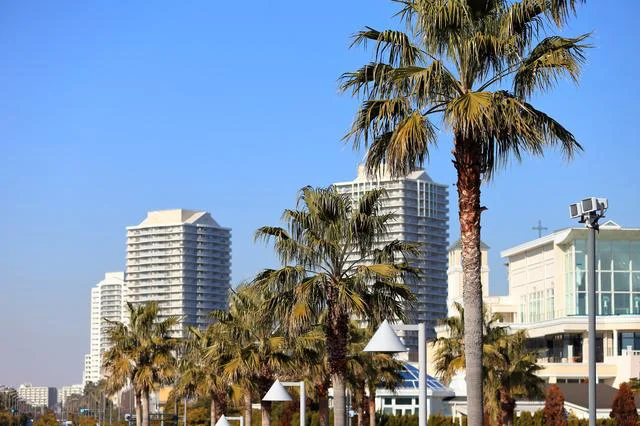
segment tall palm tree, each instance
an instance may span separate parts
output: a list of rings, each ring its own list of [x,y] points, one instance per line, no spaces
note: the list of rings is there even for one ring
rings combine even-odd
[[[286,229],[279,227],[261,227],[256,234],[256,239],[273,240],[275,250],[283,265],[280,269],[263,271],[256,279],[256,284],[270,289],[276,297],[270,304],[270,309],[280,318],[287,319],[288,326],[294,329],[305,326],[316,319],[322,311],[327,313],[323,324],[329,367],[334,394],[334,426],[344,426],[345,412],[345,381],[350,319],[354,317],[367,320],[374,315],[396,318],[404,316],[403,305],[414,297],[409,288],[400,281],[403,276],[414,271],[407,266],[405,257],[416,255],[416,247],[400,241],[390,242],[381,249],[377,248],[386,233],[386,227],[393,218],[393,214],[383,214],[379,212],[384,190],[372,190],[354,203],[348,195],[340,194],[333,188],[316,188],[306,187],[301,190],[297,209],[284,211],[283,218],[287,225]],[[379,262],[375,260],[390,257],[393,261]],[[372,308],[375,300],[376,308]]]
[[[158,318],[158,305],[154,302],[143,305],[135,305],[127,303],[129,324],[115,321],[108,321],[107,337],[110,347],[103,355],[103,367],[105,371],[105,387],[110,394],[115,394],[129,384],[134,388],[136,403],[136,422],[138,426],[149,426],[149,399],[151,392],[157,389],[158,385],[169,384],[175,373],[176,361],[173,353],[177,347],[177,340],[170,335],[170,331],[179,322],[178,317],[169,317],[162,320]]]
[[[394,0],[402,6],[397,16],[407,25],[407,32],[392,30],[379,31],[368,27],[354,35],[353,45],[365,45],[370,41],[376,44],[372,62],[355,71],[344,74],[341,89],[362,96],[364,100],[346,137],[352,139],[356,149],[362,144],[369,146],[366,163],[372,173],[383,165],[394,175],[403,175],[425,160],[437,140],[436,122],[440,120],[453,136],[453,163],[456,170],[460,228],[462,246],[466,341],[466,362],[470,426],[482,423],[482,307],[480,229],[482,207],[480,197],[482,179],[490,178],[511,156],[519,160],[523,154],[541,155],[545,147],[558,146],[568,158],[581,148],[572,134],[558,122],[528,102],[534,93],[552,88],[559,79],[566,76],[577,82],[583,61],[586,35],[570,38],[547,35],[551,29],[563,26],[575,11],[576,0]]]
[[[237,388],[224,377],[223,365],[227,360],[224,351],[225,344],[224,336],[213,323],[205,331],[192,327],[189,331],[189,337],[184,344],[183,355],[180,360],[178,369],[180,376],[176,386],[176,394],[182,396],[194,395],[205,398],[210,398],[210,424],[215,424],[219,418],[225,411],[229,397],[238,392]]]
[[[375,400],[378,387],[383,387],[394,391],[402,380],[401,371],[403,367],[402,363],[389,354],[383,353],[371,353],[363,352],[364,348],[373,335],[374,325],[364,328],[352,322],[351,333],[351,341],[349,349],[348,380],[356,400],[356,410],[358,417],[358,426],[376,426],[375,416],[376,410]]]
[[[275,380],[287,373],[287,369],[293,362],[291,343],[284,334],[278,317],[263,309],[264,302],[272,296],[258,287],[250,285],[243,285],[230,295],[228,311],[215,311],[212,316],[219,321],[214,325],[219,327],[222,340],[230,343],[224,349],[226,359],[223,365],[223,375],[234,383],[245,383],[245,392],[251,392],[255,386],[261,398],[267,392]],[[262,426],[271,426],[271,402],[261,401]],[[216,355],[219,349],[215,346],[210,346],[208,358]],[[301,344],[305,339],[298,338],[296,343]],[[246,408],[250,409],[251,404],[249,402]]]
[[[526,332],[521,330],[511,334],[508,327],[500,325],[502,318],[499,314],[488,314],[485,309],[483,317],[483,347],[484,407],[483,417],[492,424],[512,425],[516,397],[533,397],[542,395],[542,379],[536,375],[543,368],[537,365],[537,355],[526,348]],[[435,341],[434,365],[438,376],[448,383],[455,374],[465,370],[466,350],[464,337],[465,331],[465,309],[456,302],[455,307],[459,314],[441,320],[446,329],[446,334]]]

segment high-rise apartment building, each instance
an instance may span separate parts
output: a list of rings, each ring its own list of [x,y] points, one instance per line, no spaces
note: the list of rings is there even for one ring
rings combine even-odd
[[[31,405],[35,407],[46,407],[51,409],[55,408],[57,401],[57,388],[53,387],[37,386],[33,386],[29,383],[25,384],[21,384],[18,389],[18,397],[24,400]]]
[[[446,316],[447,312],[447,257],[448,235],[448,189],[446,185],[435,183],[424,170],[416,170],[401,178],[393,178],[387,173],[382,172],[375,176],[368,176],[364,167],[360,164],[356,180],[333,184],[339,193],[350,194],[354,203],[369,190],[380,188],[385,189],[386,195],[382,203],[382,213],[395,213],[395,218],[389,223],[388,232],[381,245],[394,240],[398,240],[420,244],[420,254],[412,262],[412,266],[419,269],[419,277],[409,279],[407,283],[417,298],[413,308],[409,312],[410,322],[427,322],[427,335],[430,339],[435,335],[434,328],[438,320]],[[417,348],[417,339],[408,335],[406,341],[410,348]]]
[[[231,230],[220,226],[207,212],[180,209],[149,212],[145,220],[138,225],[127,228],[127,251],[126,280],[129,292],[130,301],[134,303],[157,301],[160,309],[159,317],[178,316],[183,320],[180,326],[173,331],[178,338],[184,336],[184,331],[188,326],[206,327],[210,322],[209,314],[213,309],[226,309],[230,278],[231,252],[230,240]]]
[[[83,384],[90,382],[97,383],[102,377],[101,370],[102,354],[108,349],[109,345],[106,336],[106,331],[109,326],[108,321],[128,322],[128,318],[126,306],[127,298],[127,289],[123,272],[112,272],[107,274],[91,291],[90,328],[90,353],[85,358],[85,370],[83,376]]]

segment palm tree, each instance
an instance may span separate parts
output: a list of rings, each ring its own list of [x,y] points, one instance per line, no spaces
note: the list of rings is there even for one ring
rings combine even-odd
[[[499,424],[512,426],[514,421],[514,413],[516,405],[515,398],[520,397],[530,398],[543,396],[542,386],[544,382],[537,374],[543,368],[537,364],[537,353],[527,350],[526,345],[527,332],[522,329],[512,334],[507,335],[498,341],[497,350],[489,359],[491,364],[486,370],[486,384],[485,389],[487,405],[493,408],[492,412],[499,413]]]
[[[219,327],[219,334],[223,336],[221,340],[230,343],[223,349],[226,357],[223,367],[223,374],[231,382],[245,384],[245,393],[256,389],[262,398],[276,379],[286,374],[293,361],[291,342],[287,340],[277,316],[263,309],[264,302],[273,296],[263,289],[250,285],[242,285],[229,297],[229,311],[215,311],[212,316],[219,321],[215,326]],[[269,426],[271,422],[271,402],[261,401],[262,426]],[[219,349],[216,345],[209,347],[208,359],[218,353]],[[298,337],[296,344],[305,343],[304,337]],[[245,408],[249,410],[252,404],[248,400]]]
[[[500,325],[502,318],[500,314],[488,314],[485,309],[483,317],[483,342],[484,408],[483,417],[493,423],[512,425],[515,406],[515,397],[532,397],[542,395],[541,385],[544,381],[535,374],[543,368],[538,366],[536,353],[526,349],[526,332],[521,330],[511,334],[507,326]],[[457,302],[454,307],[459,313],[440,321],[446,327],[446,334],[435,341],[434,363],[436,374],[448,383],[455,374],[465,370],[465,362],[467,354],[464,337],[465,333],[465,309]]]
[[[376,327],[372,323],[368,328],[363,328],[352,322],[351,331],[351,340],[349,349],[348,380],[356,401],[356,408],[358,419],[358,426],[376,426],[375,415],[376,411],[375,400],[378,387],[383,387],[393,390],[402,382],[401,371],[403,367],[402,363],[389,354],[383,353],[371,353],[363,352],[364,348],[373,335],[373,331]]]
[[[541,155],[545,147],[558,146],[568,158],[581,148],[572,134],[558,122],[528,102],[534,93],[552,88],[559,79],[566,76],[577,82],[584,59],[586,34],[573,38],[546,36],[551,29],[563,26],[575,11],[576,0],[394,0],[403,6],[397,15],[407,25],[408,33],[392,30],[379,31],[368,27],[354,35],[353,45],[365,45],[369,40],[376,44],[372,62],[355,71],[343,74],[341,89],[363,97],[363,102],[346,137],[352,140],[356,149],[362,144],[369,147],[365,163],[371,173],[383,166],[393,175],[403,175],[424,162],[437,139],[436,120],[440,120],[453,134],[453,163],[456,170],[460,228],[462,245],[466,341],[466,363],[470,426],[482,423],[482,307],[480,229],[482,207],[480,197],[482,178],[489,179],[511,156],[519,160],[523,154]]]
[[[219,331],[215,324],[209,326],[205,331],[192,327],[189,331],[189,337],[184,346],[184,353],[180,360],[178,369],[180,376],[176,386],[176,394],[182,396],[196,395],[205,398],[210,398],[210,424],[215,424],[219,418],[225,411],[228,399],[234,389],[233,385],[223,376],[223,367],[226,360],[224,352],[224,336]]]
[[[129,384],[134,388],[136,403],[136,420],[137,426],[149,426],[149,402],[150,393],[156,389],[158,385],[169,384],[175,373],[176,362],[174,352],[177,346],[177,340],[170,336],[170,331],[178,322],[178,318],[173,316],[162,320],[158,319],[158,305],[154,302],[143,305],[135,305],[127,303],[129,324],[108,321],[107,338],[110,348],[103,354],[103,367],[105,371],[105,388],[111,394],[115,394]]]
[[[262,227],[256,232],[256,239],[274,240],[274,248],[284,266],[276,270],[266,270],[257,277],[256,283],[271,290],[275,296],[268,308],[279,318],[287,319],[288,325],[293,330],[307,326],[325,311],[326,316],[323,324],[328,361],[334,393],[334,426],[344,426],[345,412],[345,382],[350,319],[354,316],[365,320],[375,315],[396,318],[404,316],[403,303],[413,300],[413,293],[400,281],[404,274],[412,272],[406,265],[405,256],[416,255],[415,246],[398,241],[391,242],[380,249],[375,247],[384,237],[387,225],[394,215],[378,213],[384,190],[370,191],[354,204],[348,195],[340,194],[333,188],[316,188],[306,187],[301,190],[297,209],[284,211],[283,216],[288,228]],[[375,260],[391,256],[395,260],[380,263]],[[376,310],[371,308],[376,300]]]

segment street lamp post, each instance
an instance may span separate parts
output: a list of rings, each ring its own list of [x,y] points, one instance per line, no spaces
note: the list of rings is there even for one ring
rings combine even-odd
[[[265,395],[262,400],[275,402],[284,401],[292,401],[292,397],[283,387],[299,387],[300,391],[300,401],[299,405],[300,417],[300,426],[305,426],[306,420],[306,394],[304,381],[292,382],[281,382],[277,379]]]
[[[596,386],[597,382],[596,361],[596,290],[597,286],[596,277],[596,233],[599,229],[598,220],[605,216],[608,205],[608,201],[604,198],[588,197],[579,202],[570,205],[570,218],[579,218],[580,223],[584,223],[588,229],[587,248],[587,286],[588,294],[587,299],[588,315],[589,377],[588,384],[589,416],[589,426],[596,426]]]
[[[406,348],[395,332],[394,330],[401,331],[418,331],[419,391],[419,419],[418,426],[427,426],[427,397],[426,374],[427,369],[426,354],[426,332],[424,323],[414,324],[410,325],[406,324],[398,324],[390,325],[386,319],[380,325],[373,336],[364,349],[365,352],[385,352],[389,353],[406,352]]]

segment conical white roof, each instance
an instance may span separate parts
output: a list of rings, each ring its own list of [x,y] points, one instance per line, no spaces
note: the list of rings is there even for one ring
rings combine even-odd
[[[373,336],[364,349],[365,352],[386,352],[390,353],[403,352],[407,351],[406,347],[397,335],[386,319],[380,325]]]
[[[265,401],[292,401],[292,397],[286,390],[279,380],[276,380],[273,384],[269,390],[265,395],[262,400]]]

